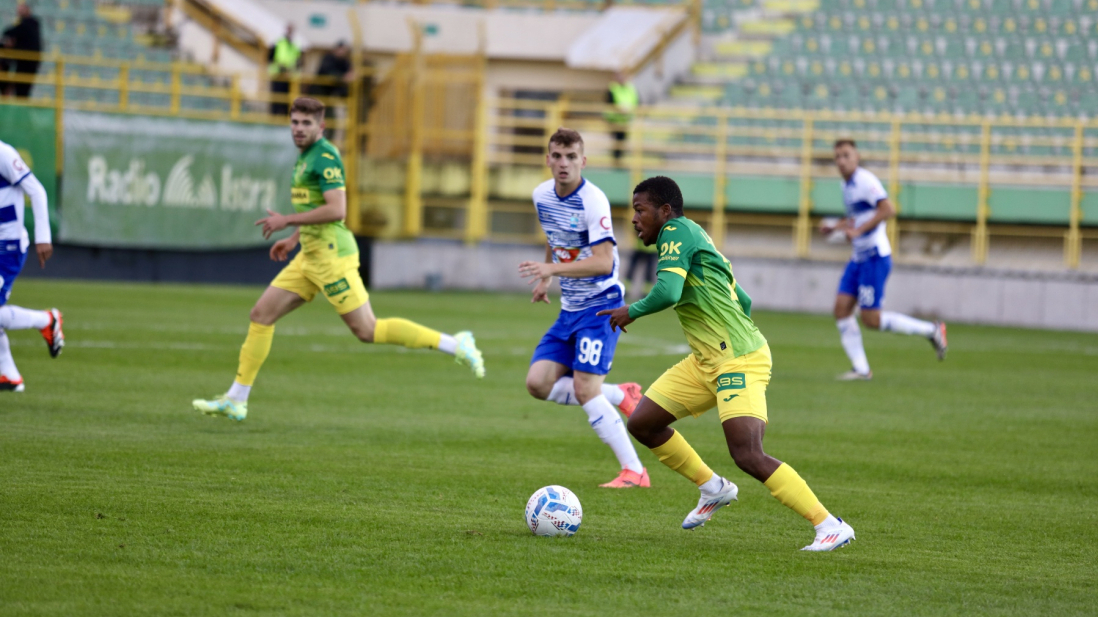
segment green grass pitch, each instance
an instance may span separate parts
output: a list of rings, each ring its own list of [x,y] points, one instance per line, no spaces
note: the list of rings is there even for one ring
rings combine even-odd
[[[949,359],[938,364],[929,345],[917,338],[865,333],[876,379],[868,383],[836,383],[832,378],[847,367],[832,320],[825,317],[761,312],[755,317],[775,353],[767,450],[795,467],[832,511],[853,523],[859,540],[831,554],[807,554],[796,550],[812,541],[812,528],[734,467],[726,451],[715,412],[677,426],[712,467],[740,485],[740,499],[694,533],[678,528],[697,497],[696,488],[638,448],[654,482],[651,490],[611,491],[595,487],[617,473],[613,457],[589,429],[582,410],[532,400],[523,385],[529,355],[559,306],[532,306],[524,295],[375,292],[372,303],[379,316],[404,316],[446,331],[472,328],[485,353],[489,376],[480,382],[440,353],[360,345],[324,303],[307,306],[281,322],[243,424],[194,414],[189,400],[223,392],[231,381],[257,287],[96,284],[22,280],[16,285],[12,303],[65,310],[68,347],[53,361],[36,332],[11,332],[13,350],[28,386],[25,394],[0,393],[0,615],[848,615],[1093,614],[1098,606],[1098,402],[1098,335],[953,325]],[[649,383],[684,354],[684,339],[671,313],[641,320],[621,339],[611,380]],[[523,507],[533,490],[554,482],[573,489],[585,507],[583,526],[572,539],[535,539],[523,525]]]

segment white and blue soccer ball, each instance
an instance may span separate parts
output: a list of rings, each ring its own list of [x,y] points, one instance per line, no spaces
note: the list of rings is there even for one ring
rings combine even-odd
[[[582,508],[579,500],[569,489],[555,484],[540,489],[531,496],[526,506],[525,515],[526,522],[532,533],[538,536],[559,536],[568,537],[574,535],[579,529],[582,519]]]

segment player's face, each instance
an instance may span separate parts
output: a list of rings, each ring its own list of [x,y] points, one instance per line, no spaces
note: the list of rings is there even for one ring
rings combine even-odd
[[[585,166],[586,162],[581,145],[577,143],[569,146],[563,146],[557,143],[550,143],[547,156],[546,162],[552,173],[554,180],[559,184],[567,186],[578,183],[581,177],[582,170]]]
[[[312,115],[294,111],[291,115],[291,127],[293,139],[296,146],[302,149],[306,148],[316,142],[323,133],[324,125],[323,120],[319,121]]]
[[[845,178],[849,178],[857,168],[859,163],[859,158],[857,150],[846,143],[835,148],[834,153],[834,160],[841,175]]]
[[[670,206],[665,208],[656,206],[651,200],[647,192],[643,193],[637,193],[633,195],[633,206],[634,212],[632,223],[637,235],[646,246],[654,245],[658,238],[660,229],[669,220]]]

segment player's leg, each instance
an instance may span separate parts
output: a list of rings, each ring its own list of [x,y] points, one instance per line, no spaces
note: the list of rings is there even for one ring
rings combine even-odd
[[[562,311],[561,315],[537,345],[526,378],[526,387],[531,396],[540,400],[547,400],[562,405],[582,405],[576,395],[572,366],[576,355],[576,343],[574,339],[574,322],[579,319],[578,312]],[[601,383],[602,394],[626,416],[632,413],[641,395],[640,385],[635,383],[613,384]]]
[[[620,415],[612,402],[603,392],[605,376],[609,373],[621,332],[610,327],[608,320],[595,314],[604,307],[600,306],[576,312],[571,316],[574,320],[571,328],[573,384],[576,397],[588,417],[589,424],[601,441],[611,449],[620,464],[621,471],[616,479],[600,486],[610,488],[625,488],[637,486],[649,486],[649,481]]]
[[[831,550],[853,539],[853,529],[835,517],[831,516],[806,483],[792,467],[766,454],[762,446],[767,420],[766,389],[770,381],[772,362],[769,346],[765,346],[759,350],[745,355],[722,368],[716,384],[717,405],[730,454],[738,468],[764,484],[779,501],[812,523],[817,531],[816,542],[805,549],[816,550]]]
[[[482,378],[485,372],[482,354],[476,346],[475,339],[470,331],[463,331],[452,335],[440,332],[402,318],[376,319],[369,302],[353,310],[340,316],[360,341],[370,343],[399,345],[411,349],[434,349],[455,357],[457,363],[469,367],[478,378]]]
[[[827,551],[842,546],[854,539],[854,531],[850,525],[829,513],[802,477],[789,465],[766,454],[763,448],[763,439],[766,423],[759,418],[748,416],[732,417],[722,423],[731,456],[741,470],[763,483],[780,502],[813,524],[816,534],[814,542],[802,550]]]
[[[602,392],[605,375],[580,371],[574,371],[573,381],[577,399],[588,417],[589,424],[601,441],[611,449],[619,463],[621,471],[615,479],[599,486],[607,488],[649,487],[650,483],[647,472],[639,458],[620,415],[615,407]]]
[[[224,416],[241,422],[247,415],[247,404],[253,384],[271,349],[276,322],[282,317],[304,304],[311,298],[306,292],[298,293],[274,286],[275,282],[284,285],[288,279],[281,273],[264,292],[249,313],[250,322],[248,332],[240,352],[236,377],[226,394],[212,399],[195,399],[192,403],[194,409],[208,415]],[[290,264],[283,273],[292,268]]]
[[[842,346],[851,363],[852,370],[841,375],[838,379],[845,380],[870,379],[872,375],[863,345],[861,332],[854,314],[854,309],[858,301],[859,290],[858,285],[861,264],[852,260],[847,265],[840,282],[834,308],[834,315]]]
[[[628,430],[639,442],[649,448],[663,464],[696,484],[701,492],[698,503],[682,522],[683,529],[693,529],[706,523],[717,510],[736,500],[738,492],[737,486],[713,472],[679,432],[669,427],[676,420],[689,416],[699,416],[714,406],[716,401],[713,391],[708,387],[705,373],[692,354],[669,369],[648,389],[628,423]]]
[[[942,322],[933,322],[922,320],[903,314],[882,309],[885,287],[891,268],[891,257],[881,257],[869,261],[862,278],[860,285],[873,288],[874,292],[872,305],[862,307],[860,313],[862,323],[868,328],[908,335],[914,335],[926,338],[937,353],[939,360],[944,360],[947,348],[946,325]]]
[[[305,273],[318,288],[322,289],[325,296],[355,336],[362,342],[399,345],[411,349],[435,349],[455,357],[457,362],[470,368],[477,377],[483,377],[485,373],[483,358],[475,343],[472,333],[465,331],[452,335],[442,333],[406,319],[398,318],[377,319],[369,302],[369,297],[359,273],[359,257],[355,254],[330,261],[306,264]]]
[[[23,380],[16,366],[11,353],[9,340],[5,331],[0,328],[0,392],[6,391],[23,392],[25,388]]]

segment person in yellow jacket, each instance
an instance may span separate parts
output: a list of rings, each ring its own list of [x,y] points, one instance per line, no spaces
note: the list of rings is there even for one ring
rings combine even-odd
[[[623,72],[617,72],[614,78],[608,85],[607,102],[614,106],[613,110],[605,112],[604,119],[613,127],[611,133],[614,139],[613,150],[613,156],[616,164],[620,161],[625,143],[628,135],[628,126],[639,103],[639,97],[635,86]]]
[[[271,78],[271,92],[275,95],[284,95],[289,93],[289,81],[291,77],[298,73],[302,60],[302,50],[293,40],[294,28],[292,24],[287,24],[285,34],[270,48],[268,56],[268,71]],[[270,110],[271,115],[285,116],[289,110],[288,101],[284,98],[271,101]]]

